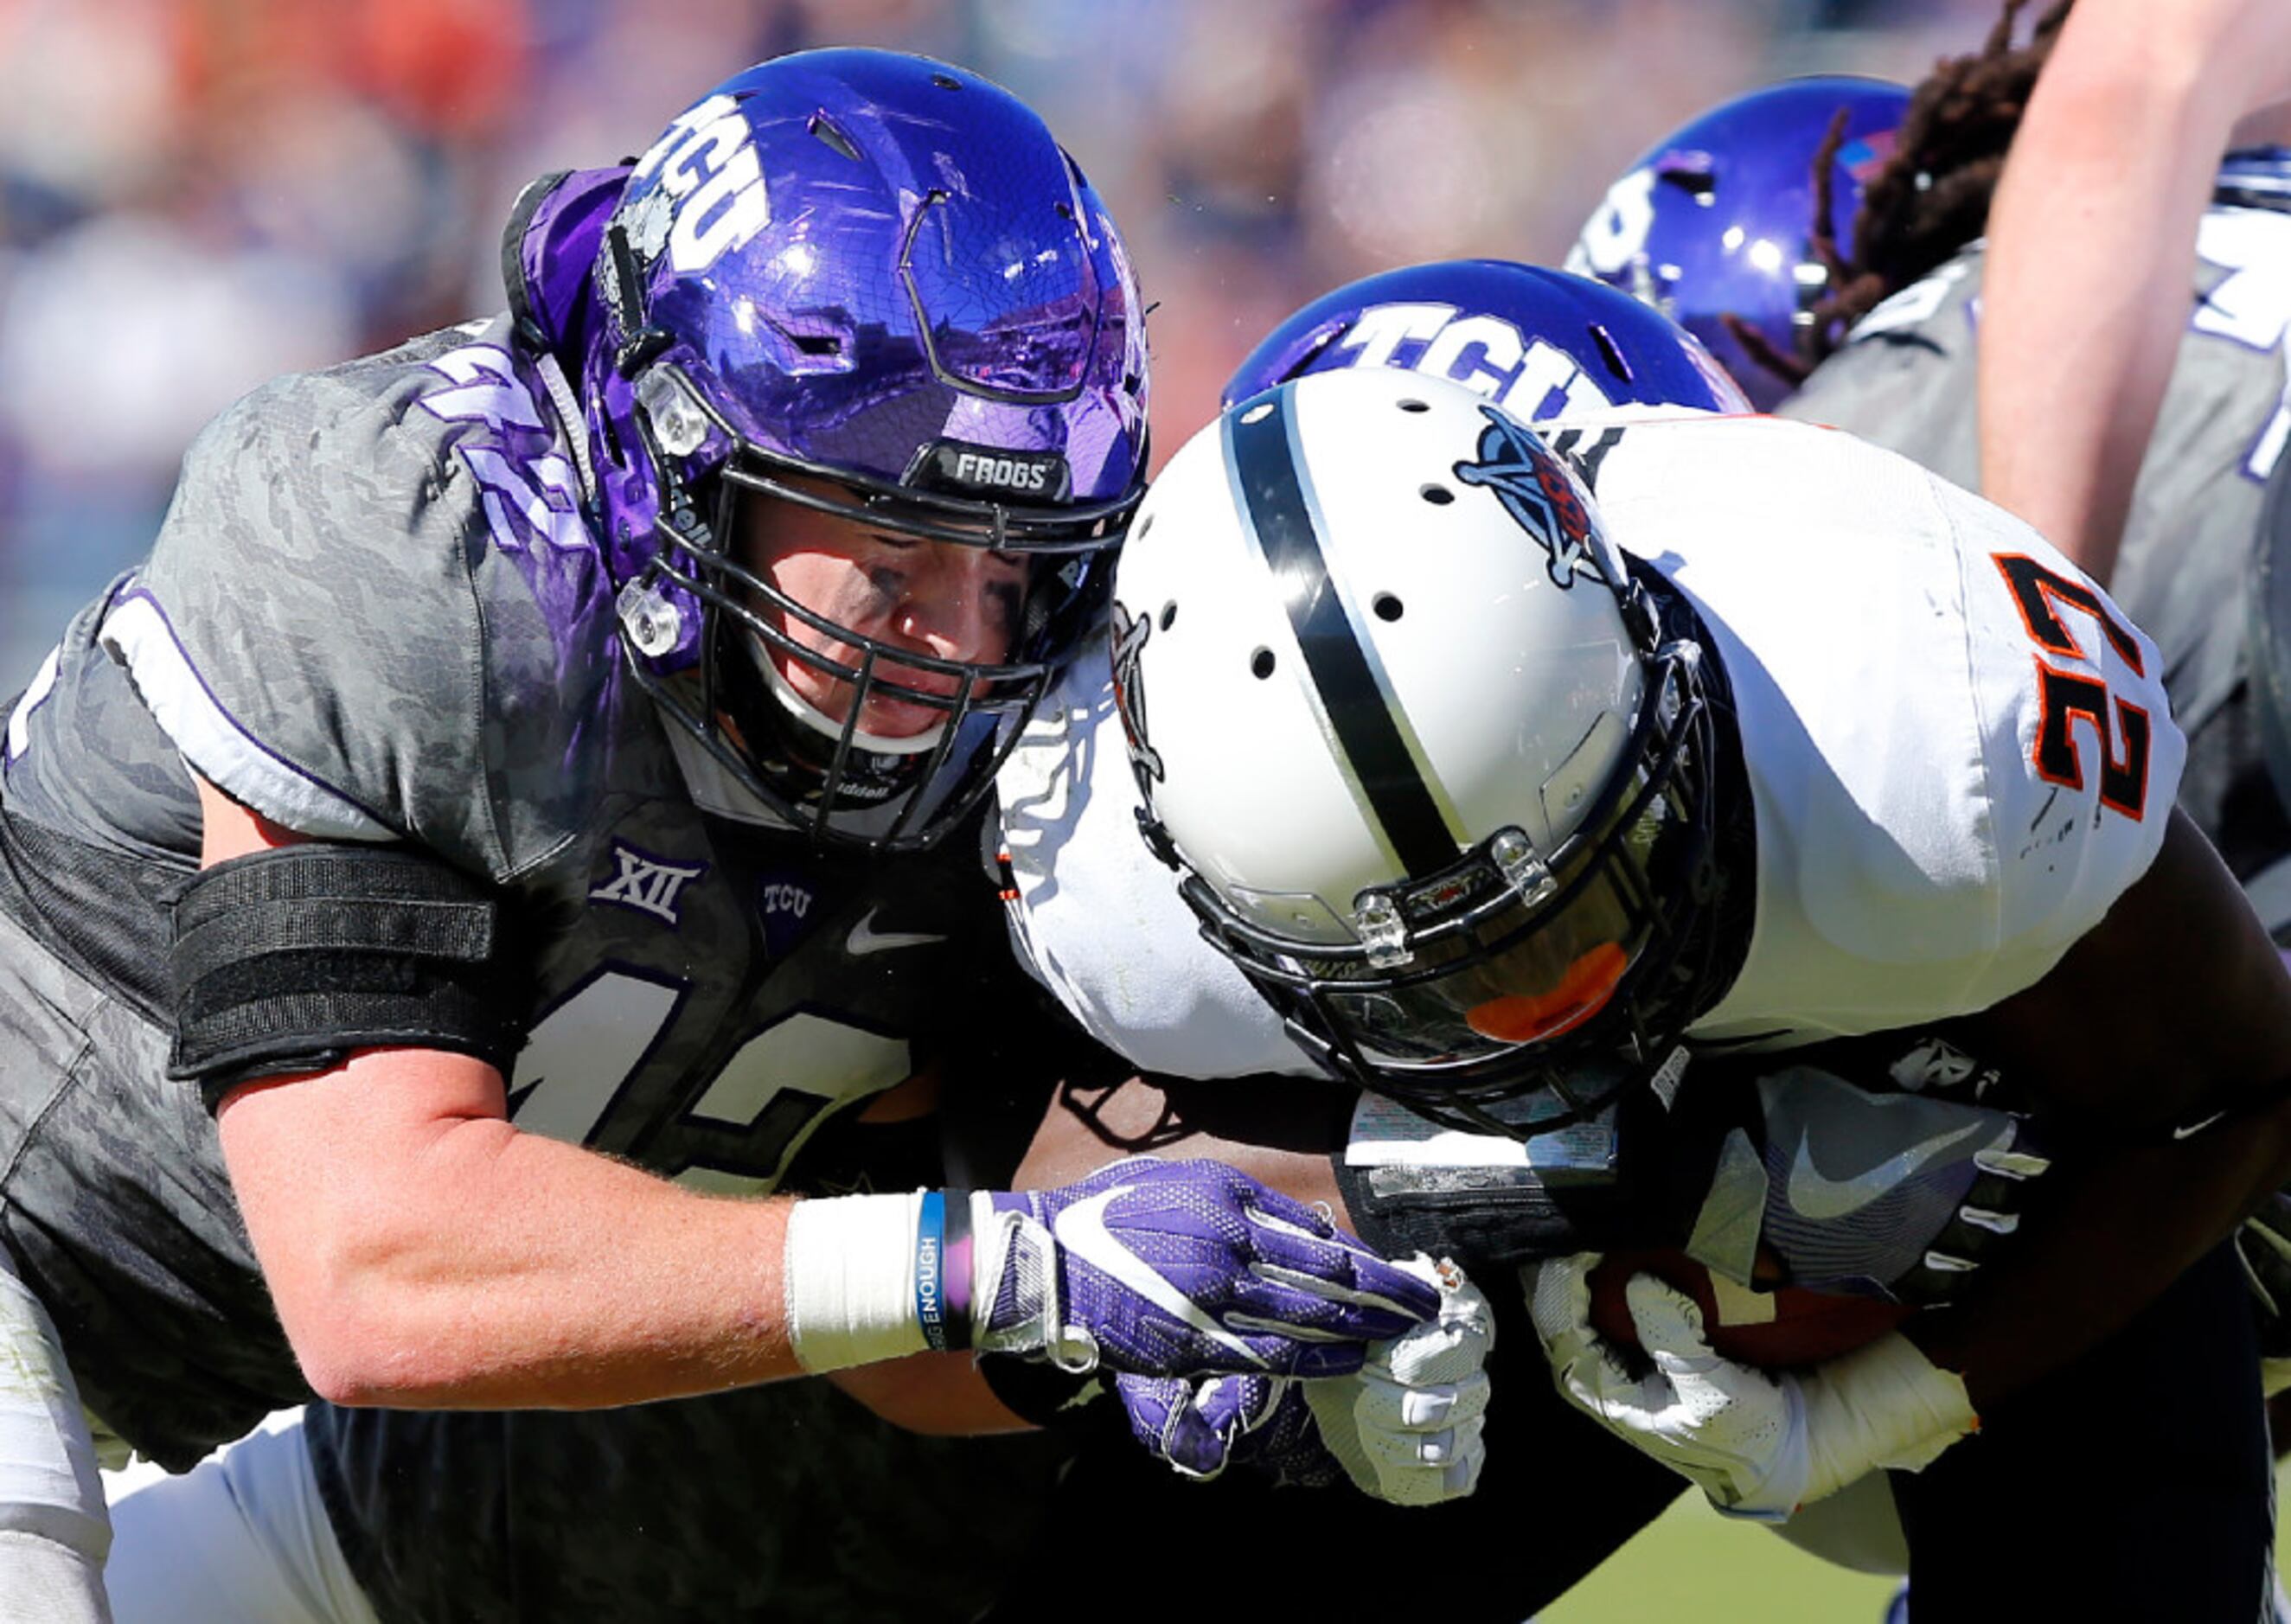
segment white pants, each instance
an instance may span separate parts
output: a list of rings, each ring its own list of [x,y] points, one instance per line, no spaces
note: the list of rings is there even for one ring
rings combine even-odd
[[[102,1569],[110,1538],[93,1439],[52,1320],[36,1297],[20,1282],[0,1251],[0,1624],[102,1624],[112,1617],[104,1600]]]
[[[316,1487],[301,1429],[300,1411],[274,1414],[255,1432],[219,1451],[187,1475],[171,1477],[143,1467],[112,1476],[111,1516],[117,1533],[106,1577],[117,1624],[377,1624],[374,1612],[348,1569]]]

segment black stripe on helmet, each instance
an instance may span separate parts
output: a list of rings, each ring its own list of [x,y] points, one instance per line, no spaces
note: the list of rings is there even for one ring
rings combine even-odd
[[[1395,855],[1408,873],[1421,876],[1455,863],[1461,847],[1411,752],[1395,708],[1329,568],[1294,429],[1290,384],[1228,411],[1224,430],[1228,469],[1261,556],[1274,577],[1331,743]]]

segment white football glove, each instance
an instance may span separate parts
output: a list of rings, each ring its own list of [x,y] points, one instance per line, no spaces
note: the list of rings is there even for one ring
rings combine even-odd
[[[1805,1372],[1769,1374],[1717,1355],[1705,1338],[1700,1312],[1691,1298],[1650,1274],[1635,1275],[1625,1287],[1628,1306],[1651,1370],[1638,1377],[1589,1324],[1588,1274],[1598,1255],[1580,1254],[1541,1265],[1531,1287],[1531,1311],[1562,1393],[1604,1427],[1697,1483],[1717,1510],[1773,1522],[1879,1467],[1917,1471],[1979,1424],[1960,1377],[1935,1366],[1898,1331]]]
[[[1435,1505],[1472,1493],[1484,1461],[1483,1419],[1491,1386],[1483,1368],[1495,1335],[1488,1300],[1452,1266],[1419,1256],[1394,1265],[1434,1285],[1441,1300],[1435,1315],[1395,1339],[1370,1345],[1368,1363],[1350,1376],[1306,1379],[1258,1375],[1174,1379],[1118,1375],[1114,1385],[1134,1434],[1149,1452],[1187,1477],[1210,1480],[1236,1464],[1274,1483],[1322,1488],[1346,1479],[1370,1496],[1400,1505]]]
[[[1434,1505],[1473,1493],[1484,1463],[1483,1416],[1491,1393],[1483,1366],[1495,1340],[1493,1316],[1485,1296],[1450,1263],[1433,1268],[1420,1257],[1400,1266],[1435,1280],[1442,1294],[1438,1314],[1394,1339],[1371,1346],[1370,1361],[1354,1376],[1305,1380],[1301,1384],[1323,1446],[1359,1489],[1375,1498],[1403,1505]]]
[[[2241,1226],[2235,1236],[2238,1253],[2259,1312],[2261,1364],[2263,1394],[2271,1399],[2291,1387],[2291,1192],[2278,1191]]]

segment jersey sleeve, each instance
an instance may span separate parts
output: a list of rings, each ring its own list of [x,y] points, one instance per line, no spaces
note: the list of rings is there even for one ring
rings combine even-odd
[[[1959,542],[1968,673],[1982,733],[1997,873],[1998,948],[1981,985],[1981,1008],[2035,983],[2145,873],[2161,849],[2186,760],[2186,745],[2164,689],[2164,661],[2152,639],[2100,588],[2027,525],[1993,505],[1933,477],[1934,499]]]
[[[1752,797],[1756,849],[1756,920],[1743,965],[1725,994],[1691,1030],[1706,1041],[1775,1046],[1928,1023],[1984,1009],[2038,981],[2147,869],[2160,848],[2184,759],[2154,646],[2112,602],[2024,524],[1902,457],[1841,432],[1768,418],[1631,428],[1604,462],[1596,494],[1618,544],[1648,559],[1694,600],[1727,679]]]
[[[100,633],[162,728],[196,771],[261,815],[309,836],[386,841],[410,835],[417,817],[409,786],[438,773],[472,782],[478,621],[461,546],[464,519],[444,496],[447,471],[430,454],[437,442],[407,431],[393,406],[328,374],[278,379],[238,403],[203,430],[188,453],[173,503],[148,564],[114,600]]]
[[[1020,960],[1092,1036],[1144,1071],[1194,1079],[1272,1073],[1313,1077],[1320,1072],[1287,1036],[1280,1018],[1235,968],[1205,941],[1170,872],[1146,848],[1136,822],[1140,799],[1112,701],[1109,662],[1103,646],[1094,646],[1067,672],[1029,725],[998,780],[1004,842],[1013,881],[1009,896],[1010,933]]]
[[[456,866],[500,880],[547,850],[591,787],[583,773],[617,671],[609,583],[580,511],[575,470],[509,347],[504,319],[420,338],[398,351],[265,385],[211,423],[192,446],[150,560],[114,599],[100,633],[163,730],[195,770],[268,819],[318,839],[418,842]]]

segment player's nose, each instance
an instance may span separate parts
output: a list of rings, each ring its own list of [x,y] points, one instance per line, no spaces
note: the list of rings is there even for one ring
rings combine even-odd
[[[900,630],[919,650],[946,659],[977,663],[994,663],[1008,657],[1009,631],[1001,598],[1009,567],[981,548],[943,543],[933,547],[931,559],[904,606]]]

